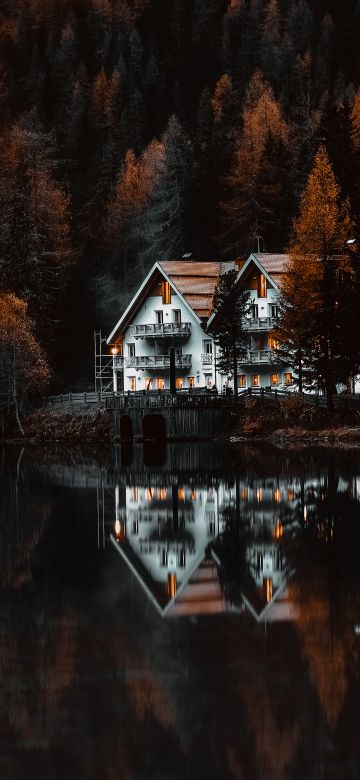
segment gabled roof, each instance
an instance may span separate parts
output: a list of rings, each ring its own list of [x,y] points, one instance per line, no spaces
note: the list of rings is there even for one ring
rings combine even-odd
[[[252,257],[256,258],[266,271],[269,275],[276,274],[276,275],[286,273],[290,258],[288,254],[255,253],[252,253]]]
[[[161,276],[170,283],[174,291],[196,317],[200,324],[202,319],[208,319],[212,311],[213,299],[219,275],[234,267],[234,263],[207,262],[182,261],[170,261],[156,262],[153,266],[106,341],[109,345],[119,330],[125,330],[149,293],[157,275]]]
[[[160,267],[164,270],[172,283],[191,307],[198,317],[208,319],[211,314],[213,306],[213,299],[219,276],[227,270],[227,266],[234,267],[232,263],[231,264],[218,262],[197,262],[189,260],[187,261],[167,261],[159,263]]]
[[[118,540],[110,533],[110,540],[126,564],[133,574],[159,614],[163,617],[172,616],[172,617],[198,614],[226,612],[227,607],[220,588],[217,572],[217,563],[215,556],[211,564],[206,558],[205,550],[201,551],[194,562],[193,566],[187,571],[174,596],[169,596],[166,591],[166,584],[161,584],[154,579],[131,547],[127,540]]]

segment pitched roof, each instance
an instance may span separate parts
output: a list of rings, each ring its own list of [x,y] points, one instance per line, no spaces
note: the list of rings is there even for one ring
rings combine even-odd
[[[264,268],[270,275],[275,274],[281,274],[286,273],[290,258],[288,254],[255,253],[251,253],[261,264]]]
[[[223,272],[222,263],[218,262],[195,262],[191,260],[186,261],[183,260],[179,261],[170,261],[158,262],[160,266],[174,285],[198,316],[208,318],[212,311],[213,299],[219,275]]]

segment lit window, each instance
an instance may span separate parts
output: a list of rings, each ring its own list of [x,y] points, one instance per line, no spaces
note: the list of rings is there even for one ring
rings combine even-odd
[[[239,375],[238,378],[238,383],[239,387],[246,387],[246,375]]]
[[[136,377],[129,377],[129,387],[130,391],[136,391]]]
[[[258,278],[258,296],[259,298],[263,298],[267,297],[267,287],[266,278],[264,274],[260,274]]]
[[[263,583],[263,591],[265,600],[268,604],[272,599],[273,587],[272,579],[270,578],[264,578]]]
[[[277,487],[274,492],[274,499],[278,504],[281,500],[281,492]]]
[[[195,489],[192,489],[192,491],[191,496],[192,500],[196,500],[197,498],[197,494]]]
[[[185,493],[184,488],[179,486],[178,491],[178,499],[184,501],[185,501]]]
[[[177,586],[176,574],[170,574],[169,572],[168,576],[167,591],[168,595],[170,598],[174,598],[176,594]]]
[[[176,380],[176,388],[178,389],[182,389],[183,387],[183,379],[181,377],[177,377]]]
[[[251,375],[251,386],[258,387],[260,386],[260,375],[256,374],[257,375]]]
[[[242,488],[240,492],[240,499],[245,501],[248,500],[248,488]]]
[[[156,388],[159,390],[163,390],[165,387],[165,382],[163,378],[157,378],[156,381]]]
[[[283,527],[280,521],[278,519],[275,524],[273,535],[275,539],[279,539],[283,537],[284,531]]]
[[[150,501],[154,498],[155,494],[155,492],[154,488],[150,487],[146,487],[145,492],[145,499],[149,501]]]
[[[293,490],[289,489],[287,495],[288,501],[294,501],[295,499],[295,494]]]
[[[162,297],[162,303],[165,304],[170,304],[171,302],[171,290],[169,282],[168,282],[164,280],[161,285]]]
[[[166,488],[161,488],[158,490],[158,494],[159,500],[165,500],[167,495],[167,493]]]
[[[144,389],[146,390],[150,390],[152,386],[153,379],[148,377],[146,379],[144,376]]]
[[[286,372],[285,377],[285,384],[287,385],[291,385],[293,381],[293,377],[291,372]]]
[[[256,499],[258,503],[262,502],[263,498],[263,489],[259,487],[259,488],[256,489]]]
[[[273,337],[271,336],[269,336],[268,341],[268,345],[270,348],[274,350],[279,349],[279,341]]]
[[[193,376],[189,376],[188,379],[189,388],[194,388],[195,386],[195,377]]]
[[[274,385],[278,385],[278,375],[279,374],[275,373],[271,375],[271,384]]]

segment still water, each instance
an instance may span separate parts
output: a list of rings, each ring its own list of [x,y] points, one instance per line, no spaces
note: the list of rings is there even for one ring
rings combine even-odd
[[[356,780],[360,777],[360,450],[281,450],[257,448],[227,450],[204,445],[168,445],[165,450],[141,448],[105,453],[8,448],[0,451],[1,600],[0,605],[0,780],[189,780],[207,777],[234,780]]]

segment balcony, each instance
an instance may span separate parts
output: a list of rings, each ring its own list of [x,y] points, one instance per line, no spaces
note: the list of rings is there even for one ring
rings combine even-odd
[[[153,355],[151,356],[134,356],[125,358],[125,363],[126,367],[140,369],[170,369],[170,355]],[[175,355],[175,364],[176,368],[191,368],[192,357],[191,355]]]
[[[113,367],[116,369],[123,369],[124,367],[124,356],[122,355],[114,355],[113,363]]]
[[[151,339],[156,338],[166,338],[170,337],[187,338],[191,335],[191,323],[183,322],[178,323],[174,322],[168,323],[142,324],[130,326],[129,333],[134,339],[143,338]]]
[[[239,359],[239,363],[248,365],[265,364],[269,365],[278,363],[279,359],[277,353],[272,350],[256,350],[252,351],[248,351],[247,354]]]
[[[277,327],[278,320],[276,317],[258,317],[254,318],[243,318],[243,324],[244,330],[251,331],[249,332],[269,331]]]
[[[201,361],[203,365],[212,365],[213,361],[213,354],[211,353],[205,353],[201,354]]]

